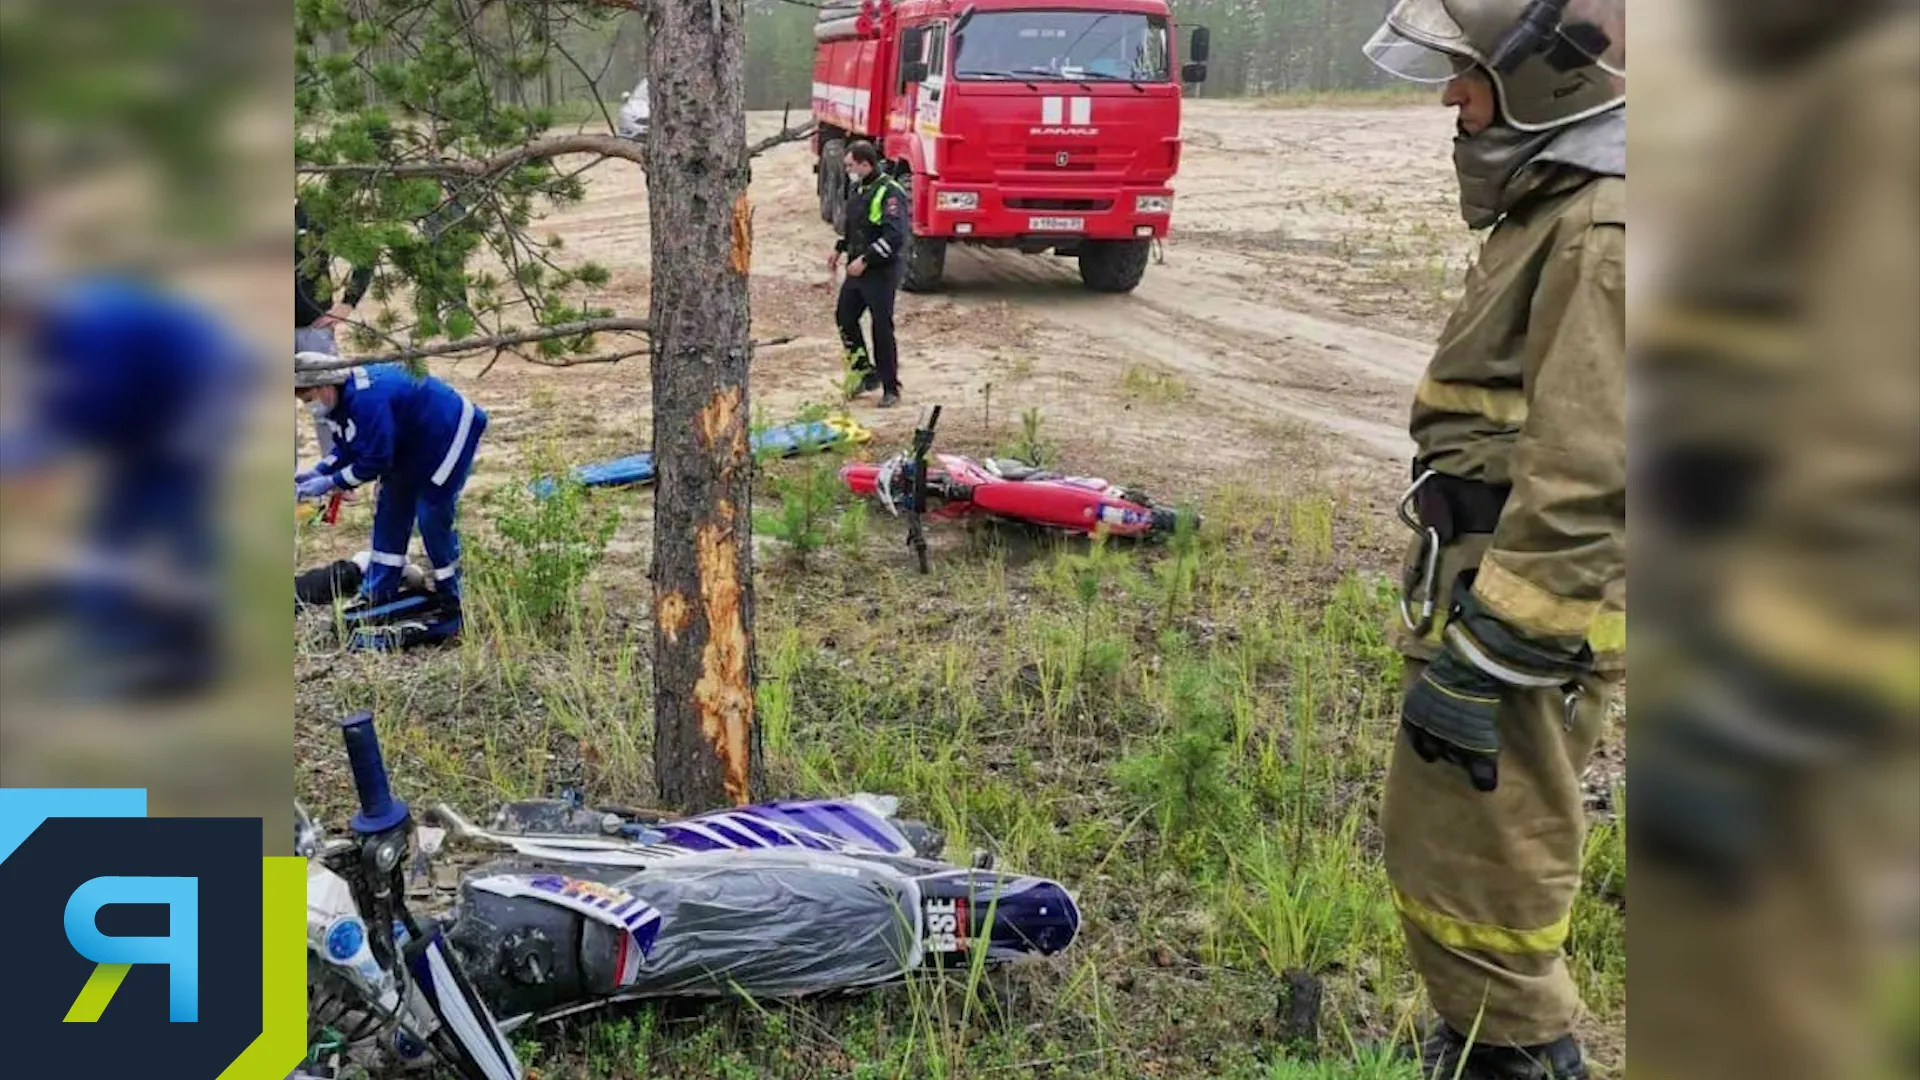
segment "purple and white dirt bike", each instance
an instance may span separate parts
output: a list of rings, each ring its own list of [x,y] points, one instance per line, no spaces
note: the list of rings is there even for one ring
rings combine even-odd
[[[631,811],[587,809],[579,801],[510,803],[486,829],[441,804],[428,813],[430,832],[501,852],[499,860],[464,873],[453,908],[436,920],[408,909],[409,879],[427,856],[407,804],[392,796],[369,712],[341,723],[361,808],[351,825],[354,838],[326,841],[297,807],[297,850],[309,859],[310,1058],[297,1076],[326,1078],[439,1065],[468,1080],[519,1080],[525,1075],[507,1037],[516,1030],[623,1001],[662,997],[790,997],[864,988],[932,971],[1060,953],[1078,933],[1081,913],[1069,892],[1056,881],[997,871],[983,854],[966,868],[942,860],[937,831],[893,817],[893,800],[862,795],[846,799],[766,803],[682,819],[649,821]]]

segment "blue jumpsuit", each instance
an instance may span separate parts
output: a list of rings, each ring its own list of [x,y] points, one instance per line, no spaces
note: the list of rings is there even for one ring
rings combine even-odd
[[[76,453],[97,455],[105,469],[85,535],[83,570],[69,585],[91,649],[102,652],[168,653],[195,670],[212,662],[219,548],[216,507],[219,474],[257,371],[244,344],[211,313],[138,281],[99,277],[65,284],[34,317],[25,351],[35,376],[25,430],[6,437],[5,470],[27,469]],[[140,569],[139,556],[151,550],[164,559],[158,579]]]
[[[340,486],[351,489],[378,479],[380,486],[373,527],[371,561],[359,593],[376,606],[392,599],[399,590],[413,528],[418,523],[440,596],[457,602],[460,595],[460,545],[455,523],[457,504],[487,422],[487,413],[458,391],[432,376],[417,376],[399,364],[352,369],[327,420],[335,434],[335,452],[320,462],[319,471],[334,474]],[[368,609],[362,617],[375,617],[380,613]]]

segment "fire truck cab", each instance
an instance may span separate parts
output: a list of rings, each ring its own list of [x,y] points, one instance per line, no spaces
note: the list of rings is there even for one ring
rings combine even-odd
[[[1184,67],[1177,62],[1175,31],[1167,0],[838,0],[825,6],[816,24],[812,96],[821,217],[843,232],[849,182],[841,159],[852,139],[873,140],[910,196],[912,224],[904,286],[917,292],[939,287],[949,244],[964,243],[1076,257],[1086,286],[1101,291],[1130,292],[1144,275],[1152,244],[1167,234],[1174,193],[1170,185],[1179,165],[1182,86],[1204,81],[1209,44],[1206,28],[1194,29]]]

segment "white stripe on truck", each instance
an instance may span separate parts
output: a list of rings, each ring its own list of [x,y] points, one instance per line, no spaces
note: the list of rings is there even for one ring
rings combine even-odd
[[[871,92],[866,89],[814,81],[812,85],[812,97],[817,104],[823,102],[830,106],[826,111],[838,118],[843,118],[853,127],[866,127],[871,101]]]

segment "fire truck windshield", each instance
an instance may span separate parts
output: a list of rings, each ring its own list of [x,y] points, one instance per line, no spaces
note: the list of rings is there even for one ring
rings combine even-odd
[[[959,79],[1066,80],[1114,79],[1139,83],[1169,81],[1168,23],[1165,18],[1132,13],[1077,10],[1017,10],[982,12],[966,22],[957,42],[954,70]]]

